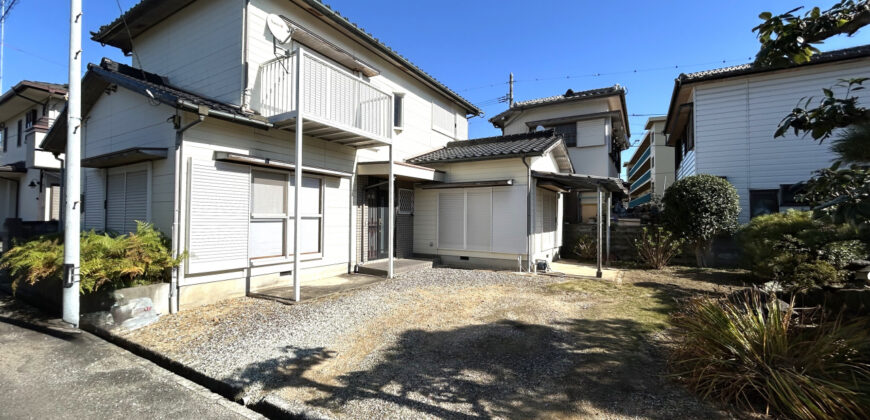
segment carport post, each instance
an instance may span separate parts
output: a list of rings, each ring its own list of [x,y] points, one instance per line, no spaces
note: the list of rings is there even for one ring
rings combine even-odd
[[[606,251],[605,266],[609,267],[610,263],[611,235],[611,219],[612,199],[613,193],[609,191],[607,196],[606,219]]]
[[[302,101],[303,95],[302,90],[305,86],[302,82],[303,78],[303,68],[304,52],[302,48],[297,47],[296,74],[296,124],[295,132],[294,175],[293,233],[294,255],[293,274],[294,301],[299,302],[301,298],[299,275],[300,269],[300,231],[299,227],[300,191],[302,183],[302,155],[303,133],[303,105]]]
[[[597,190],[597,216],[596,220],[597,230],[597,268],[596,277],[601,279],[602,275],[602,192],[600,184],[596,186]]]
[[[393,143],[389,144],[389,158],[388,189],[388,211],[386,212],[388,217],[388,278],[393,278],[394,274],[394,244],[395,210],[394,202],[395,198],[394,183]]]

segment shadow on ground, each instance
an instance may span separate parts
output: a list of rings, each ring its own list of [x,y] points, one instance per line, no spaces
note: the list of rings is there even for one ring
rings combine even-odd
[[[673,418],[711,417],[711,410],[662,378],[664,365],[640,324],[626,319],[589,320],[576,319],[559,325],[537,325],[507,320],[444,331],[409,330],[404,332],[369,368],[348,373],[328,382],[313,380],[308,372],[336,355],[323,348],[302,349],[288,346],[284,356],[248,366],[235,375],[235,385],[262,387],[264,391],[302,387],[315,391],[306,403],[355,416],[347,411],[350,403],[366,400],[370,403],[439,417],[462,418],[568,416],[594,416],[604,412],[628,417]]]

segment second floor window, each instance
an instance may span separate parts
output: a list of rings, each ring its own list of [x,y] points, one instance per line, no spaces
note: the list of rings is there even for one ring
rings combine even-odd
[[[33,128],[36,123],[38,118],[38,114],[36,109],[35,109],[28,111],[26,114],[26,120],[25,129],[29,129]]]
[[[394,113],[393,126],[396,128],[403,128],[403,103],[404,95],[396,93],[394,96]]]
[[[23,138],[23,122],[22,120],[18,120],[17,125],[17,134],[16,132],[17,138],[17,147],[21,147],[22,146]]]
[[[552,127],[557,134],[562,134],[564,140],[567,147],[573,147],[577,146],[577,123],[572,121],[571,123],[556,125]]]

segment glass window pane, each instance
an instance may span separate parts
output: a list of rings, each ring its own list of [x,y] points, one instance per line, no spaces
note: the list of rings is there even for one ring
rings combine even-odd
[[[285,214],[285,191],[286,175],[280,173],[253,171],[252,213],[260,215],[281,215]]]
[[[300,229],[301,233],[300,238],[300,252],[303,254],[321,253],[320,241],[321,235],[321,217],[311,218],[303,217],[300,221]],[[294,250],[293,244],[294,220],[290,218],[289,223],[288,252],[292,254]]]
[[[284,221],[252,221],[249,230],[249,244],[250,258],[279,256],[283,255],[283,227]]]
[[[303,177],[302,189],[300,191],[300,213],[303,215],[320,215],[322,206],[321,201],[321,190],[322,180],[319,178]],[[293,190],[291,189],[291,196],[289,200],[290,204],[289,214],[293,216],[293,205],[294,201]],[[295,180],[291,174],[290,183],[291,187],[295,184]]]

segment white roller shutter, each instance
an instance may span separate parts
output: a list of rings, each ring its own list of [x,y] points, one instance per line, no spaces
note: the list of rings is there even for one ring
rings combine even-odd
[[[105,215],[106,186],[103,171],[99,169],[85,169],[84,172],[85,181],[84,228],[88,230],[105,230],[106,226]]]
[[[106,194],[106,221],[105,226],[108,231],[120,232],[124,231],[125,209],[125,199],[126,177],[124,172],[108,174]]]
[[[188,273],[196,273],[211,272],[248,267],[248,229],[250,221],[250,187],[251,181],[248,167],[212,161],[192,161],[191,165],[189,190],[188,257]]]
[[[464,192],[442,192],[439,194],[438,207],[438,247],[442,249],[464,249],[464,232],[465,228],[464,223],[465,212],[464,205],[465,196]]]
[[[466,232],[466,249],[471,250],[489,251],[491,246],[492,210],[492,193],[490,189],[476,189],[467,191],[466,220],[467,227]]]
[[[527,240],[526,231],[527,227],[526,210],[527,204],[525,186],[518,186],[514,187],[508,187],[494,188],[492,201],[493,211],[492,252],[515,253],[525,253],[527,248]]]
[[[131,170],[123,169],[113,169],[109,171],[106,192],[106,230],[121,233],[136,232],[137,221],[148,222],[148,169]]]

